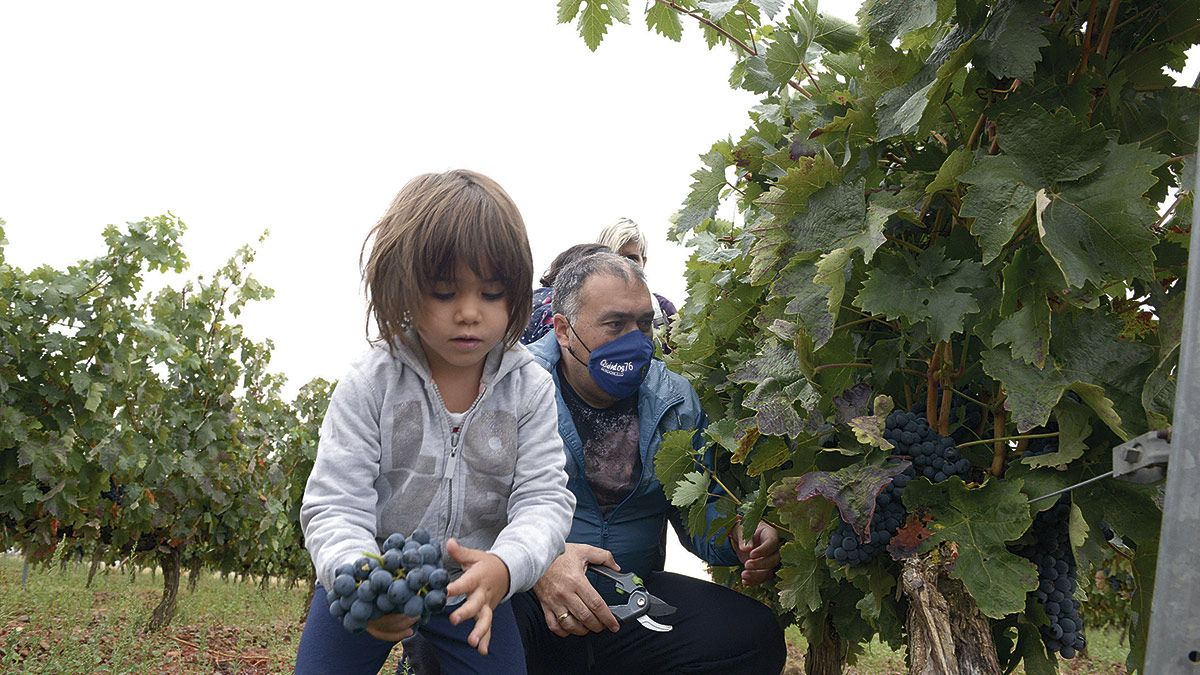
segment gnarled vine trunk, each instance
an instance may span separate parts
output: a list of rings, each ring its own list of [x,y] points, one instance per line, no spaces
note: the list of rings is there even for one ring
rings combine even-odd
[[[99,568],[103,551],[102,547],[98,545],[93,552],[92,560],[91,561],[85,587],[91,589],[94,578]]]
[[[821,640],[810,644],[805,657],[805,675],[840,675],[843,671],[846,652],[846,645],[840,638],[832,622],[832,617],[827,615],[824,623]]]
[[[160,603],[154,610],[147,626],[147,632],[155,632],[167,626],[174,617],[181,575],[181,552],[179,548],[159,549],[157,557],[163,571],[163,594]]]
[[[997,675],[1001,672],[989,623],[981,613],[961,582],[951,578],[947,563],[932,562],[928,556],[917,556],[904,561],[900,580],[902,588],[910,603],[907,620],[910,675]]]
[[[197,558],[193,560],[190,566],[187,585],[190,593],[195,593],[202,568],[201,560]]]

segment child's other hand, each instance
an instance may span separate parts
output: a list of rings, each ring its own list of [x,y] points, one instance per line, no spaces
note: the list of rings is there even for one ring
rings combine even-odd
[[[412,627],[418,619],[401,614],[389,614],[371,621],[367,625],[367,632],[379,640],[391,642],[399,642],[413,634]]]
[[[459,608],[450,615],[450,622],[455,625],[473,617],[476,623],[468,638],[468,643],[483,655],[487,655],[491,632],[492,611],[507,594],[510,580],[507,565],[496,555],[479,550],[463,547],[454,539],[448,539],[445,549],[452,559],[464,568],[464,574],[447,587],[447,594],[451,596],[464,594],[468,597]]]

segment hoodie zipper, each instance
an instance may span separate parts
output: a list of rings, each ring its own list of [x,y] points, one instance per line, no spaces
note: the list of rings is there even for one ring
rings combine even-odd
[[[481,384],[480,392],[469,408],[463,413],[462,422],[456,427],[451,427],[450,448],[449,460],[446,467],[447,493],[447,519],[445,529],[443,533],[443,540],[449,538],[454,528],[456,519],[454,505],[454,478],[457,472],[458,456],[458,446],[472,413],[476,409],[488,390],[486,385]],[[436,383],[431,380],[429,384],[440,407],[439,415],[446,426],[450,426],[449,413]]]

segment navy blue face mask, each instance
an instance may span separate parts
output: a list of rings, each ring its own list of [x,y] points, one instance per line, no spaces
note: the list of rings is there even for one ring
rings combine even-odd
[[[614,399],[622,400],[636,393],[645,377],[652,359],[654,349],[652,341],[642,331],[634,330],[593,350],[587,347],[573,327],[568,323],[576,337],[590,352],[587,364],[568,348],[568,350],[577,361],[588,368],[589,373],[597,385]]]

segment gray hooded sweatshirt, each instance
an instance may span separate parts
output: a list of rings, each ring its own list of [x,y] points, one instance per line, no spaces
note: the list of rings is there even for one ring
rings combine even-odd
[[[334,569],[362,557],[364,551],[378,552],[380,542],[391,533],[426,528],[440,543],[454,536],[462,545],[495,553],[507,566],[510,577],[508,595],[529,589],[563,550],[576,502],[567,487],[564,450],[558,431],[554,385],[550,376],[521,345],[506,350],[499,344],[486,356],[480,394],[463,418],[459,433],[451,433],[451,421],[422,352],[397,343],[393,355],[383,345],[373,348],[356,362],[334,390],[321,430],[317,456],[306,486],[300,516],[305,544],[314,562],[317,578],[325,588],[332,588]],[[455,578],[462,572],[447,554],[442,562]]]

